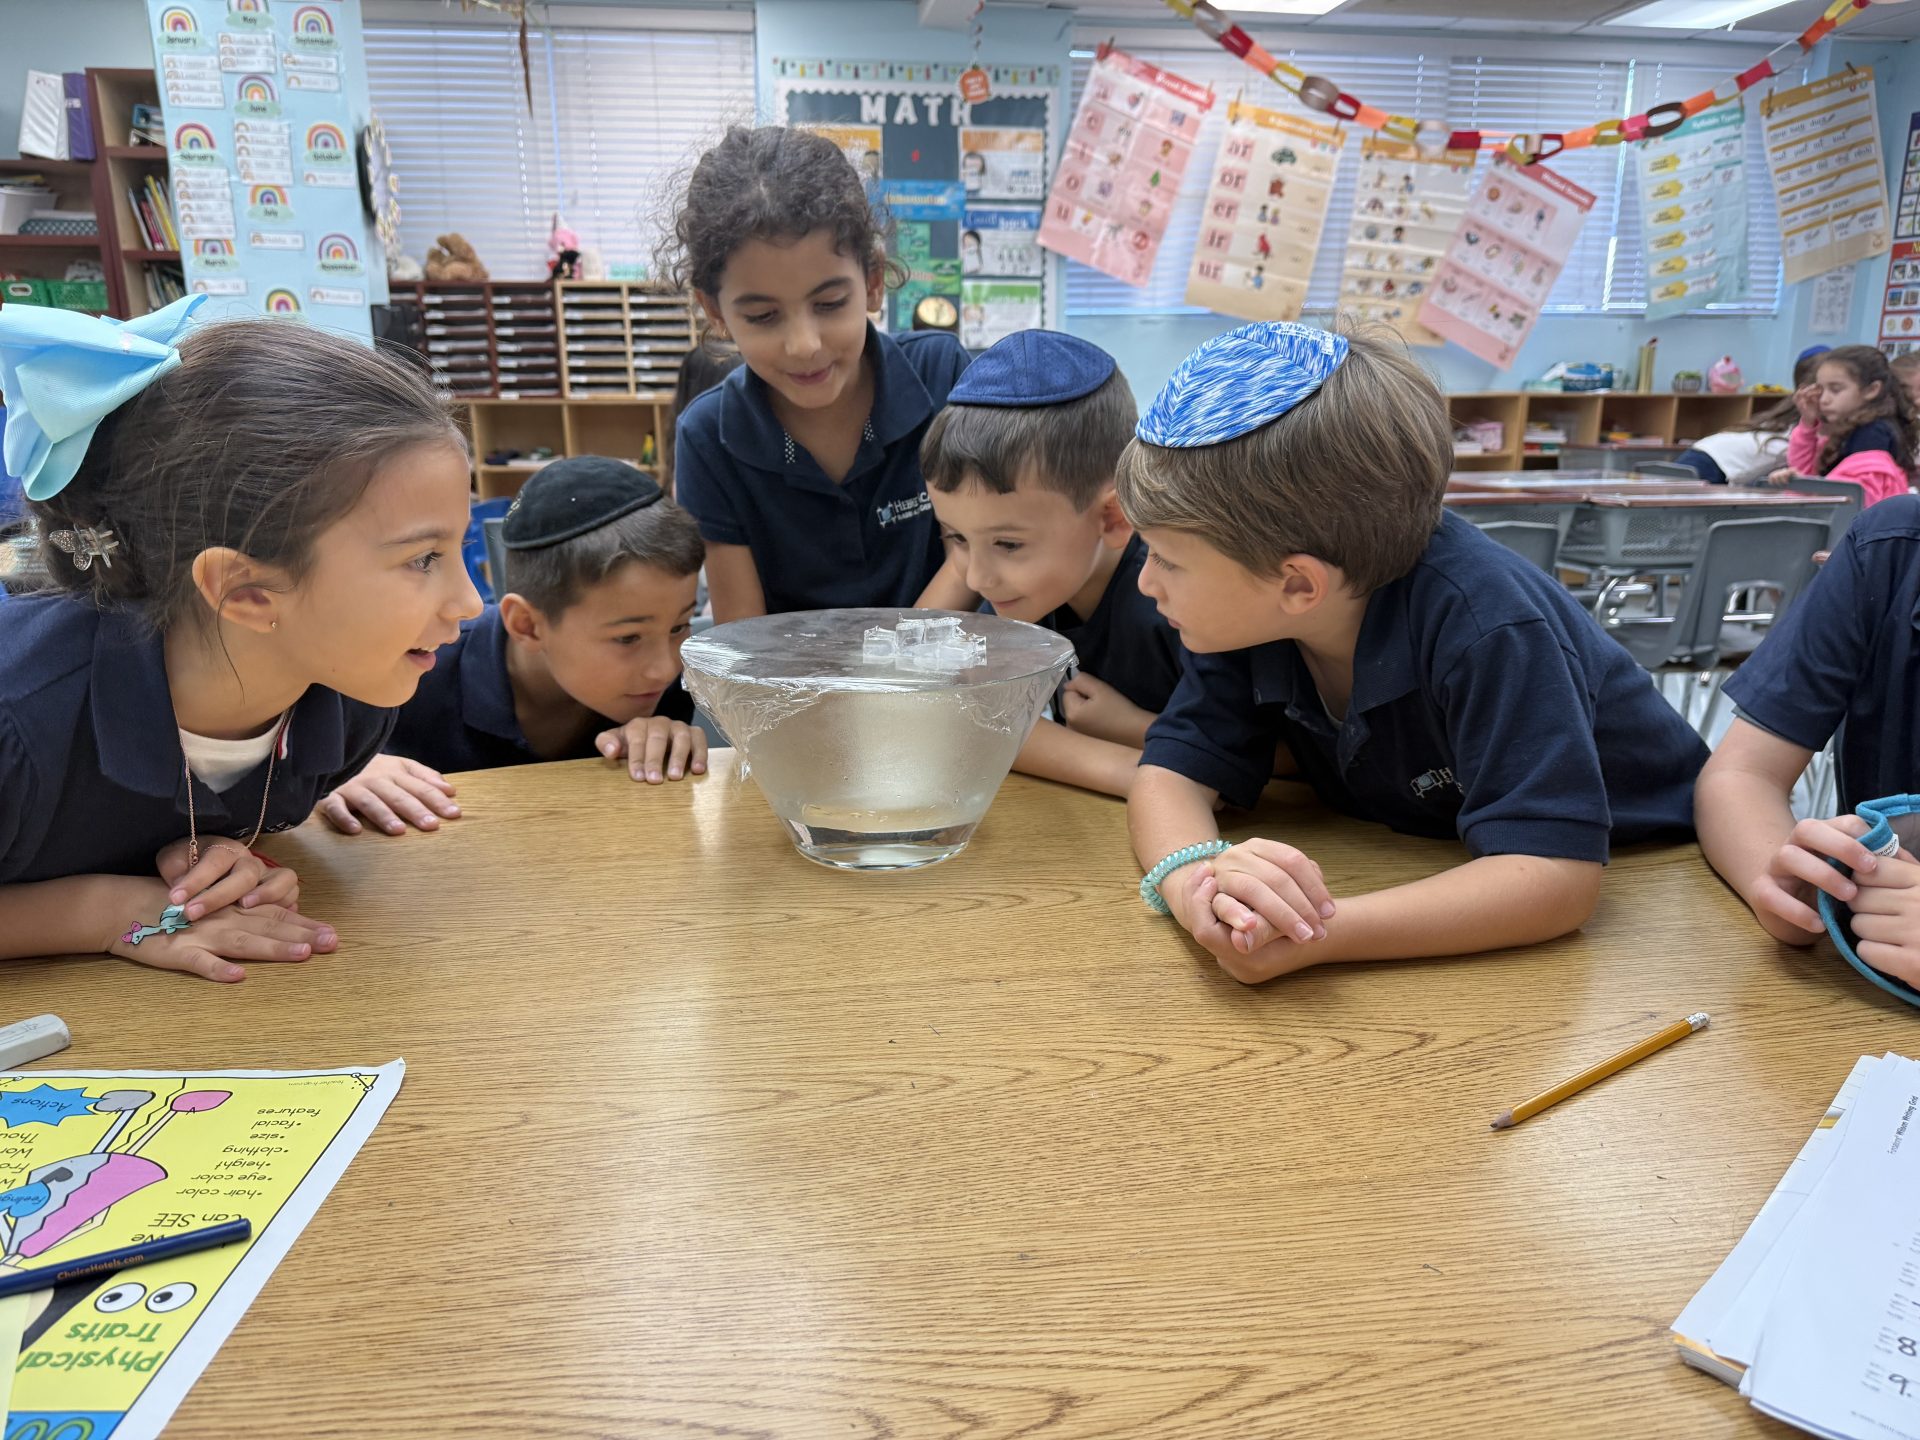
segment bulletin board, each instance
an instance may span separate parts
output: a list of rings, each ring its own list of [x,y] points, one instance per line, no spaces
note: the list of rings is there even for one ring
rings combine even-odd
[[[362,203],[356,142],[369,110],[358,0],[147,0],[169,155],[170,191],[187,290],[214,298],[200,313],[213,319],[262,313],[297,317],[371,341],[370,305],[388,300],[384,261]]]
[[[961,340],[970,348],[982,348],[1014,330],[1057,323],[1057,298],[1036,243],[1054,135],[1054,100],[1059,81],[1057,66],[988,67],[990,98],[969,104],[959,93],[959,79],[967,65],[776,59],[777,113],[783,123],[808,126],[828,136],[848,154],[895,221],[894,254],[908,269],[908,282],[890,295],[884,318],[889,329],[909,330],[914,307],[928,294],[949,298],[961,315]]]

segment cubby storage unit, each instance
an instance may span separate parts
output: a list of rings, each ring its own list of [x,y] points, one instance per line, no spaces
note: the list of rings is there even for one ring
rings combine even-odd
[[[560,281],[555,287],[567,398],[599,398],[671,394],[681,360],[697,338],[686,294],[632,283]]]
[[[489,464],[487,456],[515,450],[526,456],[539,448],[551,451],[552,457],[595,454],[624,460],[657,475],[658,457],[671,422],[671,395],[644,397],[546,399],[524,398],[477,399],[468,402],[478,495],[483,499],[516,494],[526,478],[550,461],[525,459]]]
[[[563,392],[554,288],[549,282],[496,282],[489,284],[496,395],[501,398],[559,398]]]
[[[1451,422],[1457,431],[1475,422],[1492,421],[1503,425],[1503,444],[1499,451],[1455,454],[1456,470],[1512,470],[1555,467],[1561,447],[1643,443],[1650,448],[1669,449],[1745,422],[1783,397],[1774,395],[1604,391],[1594,392],[1500,391],[1455,393],[1447,396]],[[1550,431],[1558,438],[1529,446],[1527,427]]]

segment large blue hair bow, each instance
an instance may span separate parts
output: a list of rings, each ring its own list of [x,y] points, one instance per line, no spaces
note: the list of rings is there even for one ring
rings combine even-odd
[[[59,493],[73,477],[101,420],[181,361],[174,342],[205,295],[191,295],[152,313],[125,322],[47,307],[10,304],[0,308],[0,393],[6,408],[4,459],[7,472],[22,481],[27,498],[43,501]]]

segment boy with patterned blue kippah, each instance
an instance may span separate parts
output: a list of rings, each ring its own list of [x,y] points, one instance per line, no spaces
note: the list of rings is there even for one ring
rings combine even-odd
[[[1546,940],[1582,925],[1596,902],[1610,843],[1689,831],[1693,782],[1708,752],[1635,663],[1552,578],[1442,508],[1453,448],[1444,399],[1396,339],[1263,323],[1216,336],[1175,370],[1118,465],[1118,499],[1151,548],[1141,582],[1192,652],[1179,689],[1149,734],[1128,809],[1146,902],[1174,916],[1234,977],[1251,984],[1321,962],[1461,954]],[[1214,816],[1216,801],[1252,806],[1279,763],[1336,809],[1410,834],[1461,839],[1471,859],[1425,881],[1335,901],[1313,860],[1277,840],[1221,841]]]
[[[1057,332],[1030,329],[1007,337],[980,355],[957,382],[922,444],[921,464],[947,553],[946,573],[954,585],[981,594],[995,613],[1055,629],[1074,644],[1079,668],[1057,697],[1063,723],[1041,720],[1015,762],[1015,769],[1121,797],[1129,792],[1147,731],[1178,683],[1185,655],[1175,635],[1137,584],[1146,551],[1114,498],[1114,468],[1138,418],[1130,389],[1111,356],[1092,343]]]

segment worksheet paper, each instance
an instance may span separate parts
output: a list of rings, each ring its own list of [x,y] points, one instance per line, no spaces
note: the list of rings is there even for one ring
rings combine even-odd
[[[32,1072],[0,1076],[0,1274],[41,1268],[237,1218],[253,1222],[252,1240],[30,1293],[23,1340],[1,1436],[70,1440],[153,1440],[326,1198],[401,1086],[405,1064],[397,1060],[384,1066],[330,1071]],[[372,1277],[335,1276],[341,1295]],[[338,1296],[315,1297],[320,1309]]]
[[[1797,1219],[1806,1236],[1796,1247],[1767,1313],[1758,1352],[1743,1385],[1757,1408],[1796,1425],[1831,1434],[1920,1440],[1920,1062],[1891,1057],[1875,1069],[1854,1107],[1847,1140]]]

